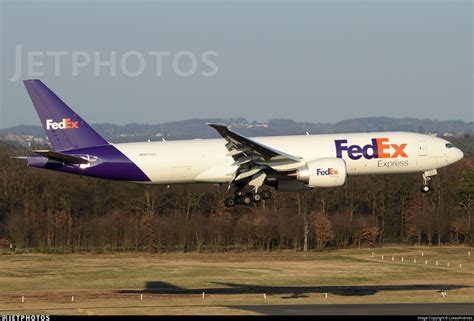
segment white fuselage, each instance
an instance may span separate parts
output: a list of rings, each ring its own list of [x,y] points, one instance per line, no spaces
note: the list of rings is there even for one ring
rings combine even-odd
[[[337,141],[347,140],[347,143],[338,143],[345,148],[339,151],[339,157],[345,160],[348,175],[403,173],[422,172],[439,168],[452,164],[463,157],[462,151],[454,147],[446,140],[431,136],[406,132],[377,132],[372,133],[358,133],[260,137],[252,138],[256,141],[291,155],[301,157],[306,161],[321,158],[337,158]],[[114,146],[138,166],[150,179],[152,184],[195,183],[199,182],[222,183],[229,183],[237,167],[233,165],[234,161],[231,156],[227,156],[226,141],[222,139],[198,139],[173,141],[115,144]],[[373,148],[369,146],[374,138],[382,141],[376,158],[373,154]],[[365,157],[361,151],[364,147],[369,157]]]

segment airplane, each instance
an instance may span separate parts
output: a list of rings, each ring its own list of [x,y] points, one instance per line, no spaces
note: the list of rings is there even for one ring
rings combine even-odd
[[[424,194],[430,191],[429,180],[437,173],[437,169],[453,164],[463,158],[463,152],[445,139],[417,133],[405,132],[380,132],[327,134],[260,137],[246,137],[221,124],[207,124],[218,132],[223,138],[211,139],[142,142],[114,144],[109,142],[102,137],[75,112],[71,109],[39,79],[24,80],[25,86],[52,146],[52,150],[34,150],[31,156],[26,157],[28,166],[105,179],[147,184],[209,183],[228,184],[235,194],[223,200],[226,207],[231,207],[237,204],[247,205],[269,199],[272,194],[271,190],[297,192],[314,188],[343,186],[348,176],[375,174],[421,173],[423,181],[421,189]]]

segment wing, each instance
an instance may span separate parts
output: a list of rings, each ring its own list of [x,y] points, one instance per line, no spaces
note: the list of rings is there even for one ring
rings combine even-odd
[[[300,157],[295,156],[282,152],[239,134],[229,129],[226,125],[208,124],[207,125],[217,130],[221,136],[229,142],[225,145],[229,151],[228,156],[235,156],[244,153],[249,156],[253,156],[265,161],[276,160],[280,161],[284,160],[301,161]]]
[[[212,124],[206,124],[215,129],[227,142],[226,147],[228,151],[227,156],[232,156],[235,160],[234,165],[239,166],[232,179],[232,183],[246,179],[248,184],[257,187],[261,186],[265,180],[266,176],[266,169],[271,168],[273,164],[277,166],[283,164],[286,166],[289,164],[299,164],[302,160],[301,158],[278,150],[237,133],[231,130],[226,125]]]
[[[88,164],[89,162],[87,159],[62,153],[57,152],[48,150],[35,150],[34,153],[47,157],[49,159],[60,162],[64,163],[73,164]]]

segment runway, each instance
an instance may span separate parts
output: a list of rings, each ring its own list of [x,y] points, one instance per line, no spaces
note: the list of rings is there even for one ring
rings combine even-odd
[[[332,304],[328,305],[324,304],[300,305],[258,305],[236,306],[228,306],[231,308],[255,312],[267,315],[474,315],[474,303],[435,303],[433,304]]]

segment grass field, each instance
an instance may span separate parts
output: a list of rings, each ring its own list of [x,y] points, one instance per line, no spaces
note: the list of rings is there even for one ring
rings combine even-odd
[[[253,312],[231,308],[236,305],[271,304],[396,303],[415,303],[474,302],[474,250],[462,247],[386,247],[376,249],[342,250],[323,252],[288,252],[204,254],[193,253],[151,254],[13,254],[7,253],[0,255],[0,314],[20,313],[43,314],[249,314]],[[441,295],[443,289],[447,294],[446,298]]]

